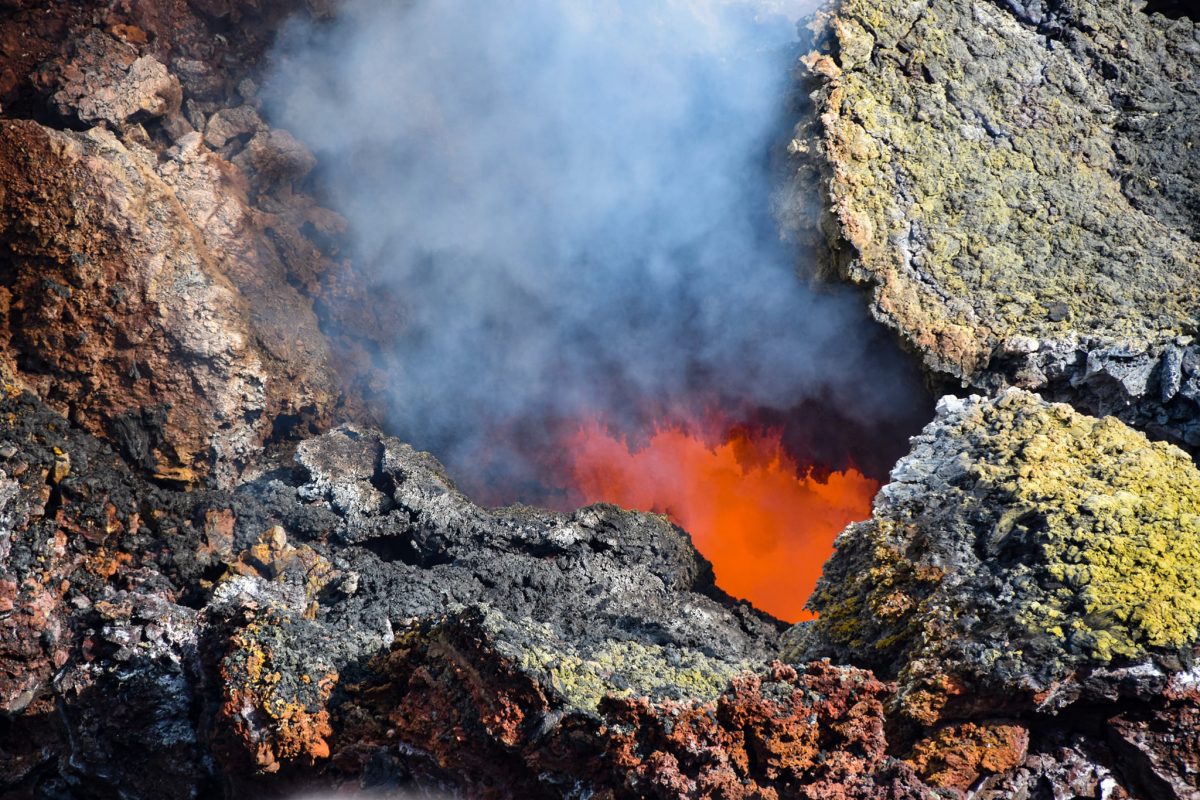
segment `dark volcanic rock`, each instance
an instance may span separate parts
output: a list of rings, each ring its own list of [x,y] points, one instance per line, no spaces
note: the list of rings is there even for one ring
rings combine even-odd
[[[881,495],[872,519],[846,530],[814,600],[821,617],[782,636],[775,621],[724,595],[685,533],[661,517],[596,505],[567,515],[523,507],[483,509],[457,491],[434,459],[367,427],[375,361],[394,315],[338,255],[342,221],[306,195],[313,154],[262,118],[252,72],[283,16],[298,5],[320,16],[324,3],[281,0],[132,0],[118,3],[0,0],[0,548],[0,795],[25,799],[279,797],[317,788],[446,789],[483,797],[775,800],[1199,797],[1200,474],[1182,451],[1015,389],[992,399],[947,400]],[[986,390],[1028,386],[1200,448],[1200,352],[1195,344],[1200,177],[1195,158],[1196,26],[1100,0],[843,0],[823,16],[811,67],[822,117],[801,127],[792,148],[804,180],[826,176],[834,269],[875,287],[875,309],[943,372]],[[816,208],[798,191],[792,211]]]
[[[850,526],[841,536],[811,602],[820,619],[795,631],[793,641],[806,656],[829,655],[899,677],[901,710],[924,724],[997,712],[1056,711],[1080,701],[1146,700],[1164,693],[1169,677],[1192,659],[1200,637],[1200,474],[1185,453],[1170,444],[1153,443],[1113,418],[1096,420],[1014,388],[994,400],[945,398],[937,419],[914,442],[914,451],[896,465],[891,482],[880,492],[872,520]]]
[[[487,512],[457,494],[431,457],[369,431],[346,427],[303,444],[295,468],[277,469],[235,491],[176,492],[148,484],[131,472],[107,446],[76,430],[27,394],[8,394],[0,403],[5,418],[2,511],[7,524],[0,566],[8,613],[0,615],[0,686],[8,724],[50,741],[38,756],[16,752],[6,785],[44,796],[56,786],[103,787],[130,797],[199,796],[221,783],[248,788],[251,775],[282,772],[281,782],[333,762],[353,773],[366,769],[379,749],[364,728],[422,702],[412,675],[446,669],[447,642],[473,642],[472,658],[506,670],[479,669],[474,698],[486,706],[503,688],[506,674],[529,693],[508,712],[530,720],[524,735],[555,736],[564,719],[585,718],[595,728],[604,697],[640,696],[656,702],[714,702],[736,674],[772,658],[778,628],[768,619],[729,600],[713,586],[711,569],[682,533],[661,518],[599,506],[568,515],[519,508]],[[437,750],[410,750],[398,774],[438,768]],[[364,721],[360,708],[378,703],[382,684],[398,704]],[[478,758],[439,722],[430,736],[449,736],[454,759]],[[54,735],[44,730],[47,715],[56,718]],[[470,692],[471,681],[459,681],[453,692]],[[413,715],[408,725],[432,724]],[[404,733],[417,746],[419,733]]]

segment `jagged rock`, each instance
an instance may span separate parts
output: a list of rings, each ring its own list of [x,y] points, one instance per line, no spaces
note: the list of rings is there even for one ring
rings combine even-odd
[[[918,774],[933,786],[965,792],[975,786],[983,774],[1005,774],[1024,763],[1028,752],[1029,731],[1020,724],[993,721],[980,724],[971,722],[944,726],[915,745],[909,759]]]
[[[1200,666],[1172,676],[1164,695],[1165,702],[1149,707],[1127,709],[1107,721],[1108,740],[1114,751],[1121,757],[1123,769],[1153,796],[1179,800],[1195,800],[1200,797]]]
[[[247,173],[254,176],[267,186],[272,186],[284,181],[299,180],[316,167],[316,158],[307,147],[288,132],[280,129],[273,129],[255,135],[233,162]]]
[[[95,593],[99,599],[75,612],[78,653],[54,679],[53,693],[59,707],[59,725],[70,733],[69,757],[59,760],[56,781],[71,795],[87,794],[138,797],[197,797],[211,775],[199,733],[191,718],[198,701],[189,661],[196,648],[196,611],[175,603],[170,585],[161,576],[131,571],[121,577],[137,586],[132,591],[108,585]],[[52,757],[57,748],[45,748]]]
[[[230,773],[277,772],[283,763],[300,761],[307,764],[330,757],[328,738],[332,733],[327,706],[339,672],[327,654],[333,650],[330,632],[311,619],[317,614],[303,583],[291,587],[300,590],[298,599],[286,590],[286,585],[243,576],[235,577],[219,586],[205,611],[210,668],[220,702],[211,724],[223,765]]]
[[[71,412],[75,421],[120,442],[131,460],[165,478],[194,483],[210,472],[218,482],[232,481],[287,418],[318,425],[341,400],[327,343],[309,301],[288,283],[288,271],[273,251],[263,247],[264,230],[289,227],[282,219],[252,210],[227,165],[192,141],[183,141],[165,162],[147,148],[97,128],[82,134],[53,131],[27,121],[0,121],[0,161],[6,184],[0,200],[3,234],[9,246],[11,277],[0,291],[0,324],[6,332],[8,369]]]
[[[1017,768],[1006,773],[990,776],[975,785],[972,796],[981,800],[1011,800],[1018,797],[1027,800],[1077,800],[1081,798],[1106,798],[1110,800],[1125,800],[1143,795],[1131,791],[1116,764],[1116,760],[1103,741],[1098,741],[1094,735],[1051,729],[1047,735],[1035,729],[1030,754]]]
[[[1200,303],[1200,170],[1191,148],[1200,130],[1197,31],[1193,21],[1143,13],[1139,3],[1084,0],[1050,3],[1008,0],[842,0],[820,19],[817,48],[806,60],[816,84],[820,125],[806,120],[792,145],[804,180],[817,160],[828,183],[829,235],[842,248],[835,270],[873,288],[874,315],[899,331],[933,368],[978,388],[996,390],[1014,384],[1099,414],[1117,414],[1131,423],[1194,448],[1200,447],[1200,352],[1193,340]]]
[[[684,534],[661,518],[599,506],[564,515],[524,508],[482,510],[458,493],[433,458],[366,428],[344,427],[300,444],[293,466],[282,463],[233,491],[174,491],[144,482],[110,450],[24,394],[0,396],[6,485],[1,512],[14,526],[0,569],[8,584],[46,587],[58,634],[34,636],[26,617],[0,614],[0,641],[20,641],[27,649],[1,657],[9,698],[30,691],[2,719],[0,742],[19,741],[3,757],[13,772],[0,787],[42,797],[88,785],[134,798],[202,796],[220,784],[236,795],[262,796],[324,783],[465,785],[484,796],[711,797],[951,797],[969,784],[988,796],[1071,797],[1045,788],[1149,798],[1188,789],[1194,757],[1195,672],[1190,670],[1196,571],[1187,567],[1197,471],[1179,450],[1014,390],[999,400],[947,401],[880,500],[875,519],[845,533],[818,598],[823,618],[796,632],[814,652],[899,670],[900,694],[861,669],[819,663],[765,666],[778,652],[772,623],[723,596]],[[935,726],[904,733],[903,716],[890,718],[899,738],[888,748],[888,708]],[[1123,555],[1119,586],[1095,555]],[[1086,587],[1075,585],[1072,570],[1085,565],[1096,570]]]
[[[1056,712],[1076,702],[1150,701],[1165,692],[1169,679],[1194,657],[1200,630],[1200,473],[1185,453],[1169,444],[1153,443],[1113,418],[1093,419],[1014,388],[996,399],[942,400],[937,419],[914,442],[913,452],[898,463],[868,522],[852,525],[841,535],[811,603],[821,619],[791,635],[791,648],[806,656],[827,655],[898,676],[900,711],[924,724],[991,713]]]
[[[57,112],[66,117],[73,117],[86,124],[105,123],[118,128],[134,122],[178,113],[182,100],[182,89],[178,80],[161,62],[149,55],[138,56],[138,48],[96,29],[91,29],[69,43],[70,58],[47,64],[37,79],[52,91],[51,102]]]
[[[891,689],[865,672],[817,662],[799,669],[776,663],[761,673],[734,674],[730,667],[700,656],[681,659],[667,650],[628,642],[577,655],[570,644],[528,626],[514,626],[496,613],[469,612],[400,637],[392,651],[372,665],[372,678],[356,690],[356,700],[342,710],[359,739],[342,755],[364,761],[399,742],[426,754],[444,773],[463,777],[483,796],[562,797],[587,789],[593,796],[615,798],[931,798],[936,795],[903,764],[887,756],[882,707]]]
[[[5,475],[19,473],[0,511],[13,526],[0,559],[1,585],[30,588],[8,599],[19,613],[0,615],[0,655],[0,689],[7,704],[0,742],[25,729],[38,751],[12,750],[13,778],[0,778],[0,790],[37,787],[36,796],[89,782],[133,798],[200,796],[220,782],[254,794],[282,791],[301,775],[313,782],[336,764],[344,780],[396,759],[391,776],[438,773],[441,780],[472,781],[476,775],[442,774],[430,749],[398,756],[387,734],[389,716],[429,698],[414,676],[459,668],[446,661],[451,641],[481,663],[509,665],[443,688],[478,701],[503,695],[505,674],[543,699],[543,714],[525,696],[506,713],[528,716],[529,759],[551,758],[537,743],[576,735],[568,720],[586,719],[593,728],[606,697],[648,696],[656,703],[715,703],[741,670],[765,664],[775,654],[776,625],[715,589],[711,570],[682,532],[660,517],[597,506],[568,515],[523,508],[482,510],[455,491],[433,458],[364,428],[344,428],[303,443],[294,468],[282,465],[234,491],[176,491],[144,482],[106,445],[78,430],[25,393],[0,394]],[[466,764],[482,755],[440,722],[426,732],[440,738],[444,761]],[[523,779],[553,797],[568,766],[543,781],[532,762],[520,761]],[[887,690],[864,673],[848,671],[845,685],[875,702]],[[57,703],[62,730],[53,734],[38,726]],[[53,465],[66,461],[71,471],[56,480]],[[901,767],[879,761],[880,777]],[[592,781],[591,773],[575,772],[572,781]],[[417,743],[415,726],[403,734]]]
[[[907,765],[888,757],[883,727],[883,705],[891,689],[863,671],[817,662],[797,669],[776,663],[765,674],[739,676],[715,703],[653,704],[643,699],[615,699],[607,702],[609,738],[604,757],[615,797],[703,798],[881,798],[934,800],[939,794],[920,782]]]
[[[229,109],[221,109],[208,119],[204,132],[204,141],[215,149],[223,148],[230,140],[243,136],[267,130],[267,127],[254,107],[249,105],[243,105]]]

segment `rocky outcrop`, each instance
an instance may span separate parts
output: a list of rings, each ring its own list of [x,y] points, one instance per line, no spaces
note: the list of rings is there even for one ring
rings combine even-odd
[[[431,457],[366,429],[344,427],[305,442],[294,457],[236,489],[183,492],[146,483],[110,449],[23,393],[1,400],[5,537],[0,585],[10,587],[0,625],[0,669],[6,790],[37,798],[89,787],[130,797],[271,795],[298,786],[460,786],[479,796],[660,798],[899,798],[1043,796],[1041,786],[1070,787],[1081,796],[1190,798],[1196,790],[1197,628],[1194,582],[1200,555],[1191,539],[1200,475],[1181,450],[1014,389],[997,400],[947,400],[879,498],[874,518],[843,533],[814,602],[821,617],[789,631],[781,648],[773,622],[722,595],[686,535],[660,518],[598,506],[567,515],[522,508],[482,510],[455,491]]]
[[[13,392],[0,401],[5,428],[0,582],[8,611],[0,617],[0,693],[6,729],[41,732],[11,754],[3,788],[43,796],[55,786],[101,786],[129,797],[198,796],[223,783],[269,793],[301,775],[378,773],[391,758],[393,782],[417,772],[486,786],[489,772],[464,769],[487,750],[520,764],[520,779],[547,796],[562,778],[543,779],[542,743],[572,738],[581,724],[599,747],[602,705],[618,698],[643,697],[654,703],[715,703],[741,671],[761,667],[773,656],[778,629],[772,621],[722,595],[684,533],[661,518],[599,506],[566,515],[521,508],[486,512],[457,493],[430,457],[365,429],[343,428],[305,443],[294,466],[284,465],[234,491],[175,491],[143,481],[110,449],[25,394]],[[876,698],[888,689],[850,670],[848,689]],[[443,706],[464,715],[461,730],[427,712]],[[472,719],[489,743],[480,751],[464,744]],[[589,774],[565,761],[556,772],[584,781]],[[407,742],[407,757],[396,760],[396,742]]]
[[[31,121],[0,122],[0,162],[8,180],[0,210],[7,253],[3,326],[7,330],[9,371],[70,414],[74,422],[120,443],[129,458],[157,476],[191,484],[215,468],[217,480],[228,482],[254,458],[282,415],[326,417],[339,399],[328,350],[310,305],[288,284],[286,271],[267,254],[259,254],[263,223],[217,158],[200,150],[194,133],[171,150],[165,163],[150,148],[97,127],[81,134],[48,130]]]
[[[1113,418],[1095,419],[1013,388],[995,399],[942,400],[937,420],[918,438],[878,498],[872,520],[850,526],[841,536],[811,602],[820,619],[791,631],[786,654],[800,660],[823,656],[872,668],[899,681],[893,710],[924,738],[913,748],[913,761],[933,784],[965,790],[985,771],[1003,773],[1025,761],[1026,741],[1038,760],[1048,755],[1038,740],[1047,734],[1089,733],[1088,748],[1112,749],[1100,764],[1120,763],[1128,788],[1155,797],[1163,784],[1200,792],[1190,740],[1155,738],[1158,732],[1196,713],[1193,669],[1200,645],[1200,473],[1184,452],[1169,444],[1153,443]],[[1130,768],[1131,747],[1145,767]],[[1046,769],[1041,759],[1028,768]]]
[[[385,331],[335,250],[344,222],[298,190],[315,161],[301,143],[259,119],[254,83],[242,78],[212,51],[212,41],[229,43],[184,3],[134,4],[125,16],[75,3],[44,9],[41,24],[30,9],[3,12],[22,37],[20,55],[39,54],[39,64],[17,59],[18,47],[6,48],[8,70],[29,69],[9,91],[17,106],[38,119],[0,119],[0,235],[4,240],[0,278],[0,369],[10,381],[31,388],[82,427],[117,444],[126,458],[156,478],[181,484],[231,485],[251,467],[266,444],[328,428],[334,420],[369,418],[361,397],[371,382],[353,380],[369,366],[369,330]],[[267,34],[248,30],[237,46],[260,50]],[[217,62],[220,81],[214,83],[211,60],[189,67],[201,51]],[[57,37],[61,52],[41,48],[48,37]],[[46,118],[65,121],[65,131],[44,125]],[[254,19],[268,13],[255,2]]]
[[[1144,13],[1140,3],[1073,0],[1059,3],[950,0],[843,0],[819,18],[817,47],[806,60],[815,87],[818,118],[804,121],[793,144],[804,177],[818,164],[828,189],[828,233],[839,249],[833,269],[873,289],[873,313],[900,332],[932,369],[991,392],[1010,385],[1036,390],[1094,413],[1113,413],[1143,429],[1193,448],[1200,447],[1200,353],[1193,342],[1198,306],[1200,170],[1191,150],[1198,131],[1196,26],[1191,20]]]
[[[292,2],[217,0],[112,3],[0,0],[0,708],[0,795],[16,797],[274,797],[315,789],[447,789],[482,797],[816,799],[859,798],[1197,798],[1200,772],[1200,474],[1183,450],[1012,387],[1029,387],[1199,448],[1200,361],[1194,347],[1197,179],[1192,158],[1195,26],[1144,13],[1131,3],[844,0],[822,16],[816,53],[808,58],[820,111],[792,143],[803,176],[825,175],[834,269],[874,288],[875,311],[925,355],[928,366],[996,396],[946,400],[880,496],[872,519],[846,530],[814,600],[819,620],[790,629],[723,594],[686,534],[662,518],[598,505],[565,515],[526,507],[483,509],[457,491],[436,460],[368,426],[376,340],[388,338],[386,306],[337,253],[342,222],[306,194],[313,154],[263,118],[250,70]]]

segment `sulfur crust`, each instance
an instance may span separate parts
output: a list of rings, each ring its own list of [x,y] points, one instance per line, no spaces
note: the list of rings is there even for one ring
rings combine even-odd
[[[831,654],[895,671],[913,715],[935,717],[947,694],[937,682],[956,670],[975,679],[1018,682],[1033,691],[1044,689],[1079,667],[1136,662],[1156,653],[1178,652],[1200,641],[1200,472],[1182,449],[1149,439],[1113,418],[1096,419],[1012,389],[996,400],[973,399],[935,421],[917,441],[916,453],[901,463],[877,505],[873,519],[844,531],[811,604],[821,615],[788,655],[793,658]]]
[[[857,253],[843,268],[849,278],[875,286],[874,312],[901,331],[925,356],[931,367],[973,380],[1005,342],[1019,336],[1038,342],[1069,341],[1081,332],[1098,340],[1151,344],[1194,333],[1200,302],[1200,246],[1134,205],[1123,192],[1117,154],[1124,145],[1115,129],[1120,117],[1089,62],[992,4],[934,0],[844,0],[830,20],[838,63],[825,88],[822,119],[831,204],[841,232]],[[1143,31],[1121,16],[1138,13],[1126,4],[1097,4],[1097,29]],[[1097,47],[1124,53],[1119,42],[1096,35]]]

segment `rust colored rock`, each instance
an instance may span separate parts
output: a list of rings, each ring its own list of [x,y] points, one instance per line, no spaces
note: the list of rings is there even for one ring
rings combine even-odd
[[[35,79],[50,92],[52,108],[64,117],[73,117],[86,124],[106,123],[112,127],[178,113],[182,100],[182,88],[178,79],[154,56],[139,55],[138,47],[128,41],[132,29],[123,27],[127,40],[123,41],[97,29],[91,29],[69,44],[69,56],[44,66]]]
[[[894,689],[865,671],[818,662],[795,668],[776,662],[763,671],[737,674],[711,699],[680,674],[673,683],[686,699],[649,696],[628,685],[649,678],[639,670],[656,669],[654,657],[631,650],[599,673],[602,696],[591,701],[581,692],[594,678],[589,666],[532,638],[537,629],[506,624],[491,616],[469,614],[401,634],[393,651],[371,663],[369,680],[351,689],[352,703],[341,707],[336,760],[349,771],[396,741],[427,755],[441,773],[458,777],[486,797],[558,797],[568,785],[588,786],[596,797],[731,800],[926,798],[934,796],[908,766],[888,756],[883,707]]]
[[[301,673],[297,684],[284,683],[283,678],[292,676],[287,664],[299,655],[284,648],[272,648],[271,640],[287,622],[268,612],[262,619],[249,620],[230,640],[230,650],[223,661],[220,676],[224,682],[226,698],[219,711],[220,724],[250,754],[257,769],[266,773],[277,772],[283,763],[300,760],[310,762],[329,757],[328,737],[332,734],[326,705],[337,680],[336,670],[324,670],[315,674]]]
[[[268,243],[267,229],[292,227],[276,215],[265,215],[250,206],[236,171],[200,146],[199,137],[176,148],[165,162],[144,147],[97,128],[82,134],[52,131],[28,121],[0,122],[0,173],[6,176],[0,199],[0,232],[10,245],[12,276],[0,290],[8,301],[0,326],[9,342],[9,368],[90,431],[113,439],[133,462],[163,478],[191,484],[210,475],[218,484],[233,481],[285,418],[320,426],[341,399],[327,344],[309,301],[288,283],[288,271]]]
[[[921,741],[914,747],[908,759],[918,773],[931,785],[966,792],[985,773],[1006,773],[1025,761],[1029,744],[1029,731],[1020,724],[1001,722],[982,723],[967,723],[945,726]]]
[[[1124,713],[1108,721],[1109,743],[1122,759],[1123,770],[1149,795],[1167,800],[1197,800],[1200,796],[1200,702],[1194,697],[1180,703],[1173,703],[1164,708],[1135,710]]]
[[[66,661],[68,654],[64,636],[67,628],[62,603],[62,572],[44,572],[44,578],[29,576],[19,586],[11,579],[0,577],[0,608],[7,606],[7,612],[0,615],[0,712],[15,713],[23,711],[40,696],[54,671]],[[55,543],[54,549],[61,551],[61,544]]]
[[[608,698],[601,706],[605,721],[602,769],[615,797],[760,799],[789,798],[925,798],[933,795],[907,767],[888,758],[884,730],[884,702],[892,690],[867,672],[815,662],[799,669],[775,663],[766,674],[738,676],[715,703],[653,703],[641,698]]]

